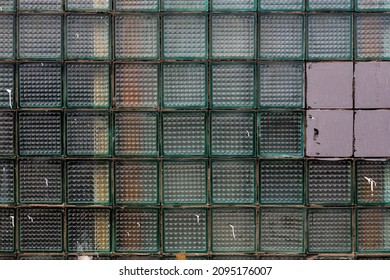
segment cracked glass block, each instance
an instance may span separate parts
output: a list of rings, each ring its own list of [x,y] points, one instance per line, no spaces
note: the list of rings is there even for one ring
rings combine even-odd
[[[256,171],[255,173],[256,163],[253,161],[212,161],[211,168],[211,181],[212,203],[221,204],[254,204],[256,201]]]
[[[66,77],[67,105],[68,107],[89,108],[108,108],[110,105],[110,65],[105,63],[104,64],[76,63],[66,64]]]
[[[158,11],[159,9],[159,0],[115,0],[114,3],[116,11]]]
[[[321,14],[319,15],[309,15],[307,19],[308,23],[308,44],[307,57],[308,59],[329,60],[340,59],[348,60],[352,58],[352,16],[343,14]]]
[[[255,96],[256,87],[255,64],[249,63],[214,63],[210,65],[211,71],[211,106],[214,108],[255,108]]]
[[[207,242],[207,209],[165,209],[163,213],[164,218],[163,223],[163,244],[164,252],[168,253],[179,252],[183,253],[192,252],[206,252],[208,247]]]
[[[163,15],[163,31],[162,29],[163,36],[163,55],[165,59],[206,59],[208,55],[208,23],[207,16],[203,15]]]
[[[156,209],[118,209],[115,213],[115,251],[121,252],[159,253],[159,211]]]
[[[261,59],[284,60],[302,60],[304,55],[304,15],[285,15],[263,14],[259,16],[259,26],[260,50],[259,55]]]
[[[302,161],[290,160],[265,160],[260,162],[260,202],[264,204],[303,204],[304,175],[304,164]]]
[[[61,11],[62,9],[62,0],[18,0],[19,4],[19,10],[24,11]]]
[[[0,15],[0,58],[3,59],[13,59],[15,55],[14,47],[15,41],[15,31],[14,16],[12,15]]]
[[[350,161],[308,161],[308,182],[309,204],[350,204],[352,201],[352,165]]]
[[[390,9],[390,0],[356,0],[356,10],[359,11],[389,11]]]
[[[0,204],[7,204],[14,203],[15,197],[15,192],[14,188],[15,184],[14,163],[12,160],[0,160]],[[1,237],[0,239],[0,244],[1,242]],[[1,244],[0,247],[1,249]]]
[[[254,135],[255,131],[255,117],[253,113],[219,112],[213,112],[211,116],[211,152],[213,156],[252,156],[255,152],[255,139]]]
[[[264,111],[259,113],[259,154],[262,156],[303,156],[303,139],[304,141],[303,132],[303,116],[301,112],[266,112]]]
[[[351,226],[352,218],[351,209],[309,209],[307,218],[308,226],[308,253],[350,253],[352,249],[352,224]]]
[[[115,154],[122,156],[147,156],[154,157],[158,156],[158,113],[154,112],[119,112],[115,114]]]
[[[110,218],[110,209],[68,209],[67,233],[68,243],[68,251],[81,253],[86,252],[109,252],[111,247],[110,244],[110,225],[111,227]]]
[[[208,0],[166,0],[162,1],[162,9],[165,11],[208,11]]]
[[[255,40],[256,36],[256,20],[255,15],[247,14],[238,15],[236,14],[211,14],[211,55],[213,59],[255,59],[256,50],[256,44]]]
[[[28,14],[19,15],[19,46],[18,53],[20,59],[61,59],[62,55],[62,15]]]
[[[110,145],[109,140],[110,126],[109,113],[105,112],[67,112],[67,155],[87,155],[102,156],[110,154]]]
[[[119,15],[115,15],[115,59],[141,59],[145,60],[154,59],[158,59],[160,55],[160,39],[159,14],[141,14]]]
[[[206,115],[202,112],[194,112],[190,113],[163,113],[163,156],[202,156],[206,155]]]
[[[353,0],[308,0],[307,5],[307,10],[312,11],[351,11],[353,8]],[[371,1],[373,0],[369,0],[367,1]]]
[[[2,89],[0,91],[0,108],[13,108],[14,106],[14,65],[10,63],[0,63],[0,84],[2,85]]]
[[[98,10],[110,10],[111,8],[111,0],[67,0],[66,5],[66,9],[69,10],[79,11]]]
[[[9,156],[14,154],[14,141],[15,137],[14,134],[15,121],[15,117],[13,112],[7,112],[3,111],[2,113],[0,110],[0,155],[9,155]]]
[[[304,0],[260,0],[260,4],[259,11],[302,11],[304,8]]]
[[[219,208],[221,209],[212,209],[212,240],[211,244],[213,252],[243,252],[248,253],[256,251],[256,213],[255,209],[247,209],[243,208],[229,209]]]
[[[115,64],[115,97],[116,107],[126,107],[149,108],[158,108],[159,76],[159,64]]]
[[[21,160],[19,163],[19,199],[21,203],[62,203],[63,190],[62,185],[62,164],[61,160],[43,160]]]
[[[262,208],[260,216],[260,251],[269,252],[289,252],[304,253],[304,209],[280,208]]]
[[[53,108],[62,106],[62,67],[61,63],[25,63],[19,65],[19,97],[20,107],[35,107],[40,108],[44,107],[46,108],[51,107]]]
[[[67,163],[67,201],[71,204],[108,204],[110,201],[110,191],[111,193],[110,184],[111,181],[110,176],[110,162],[106,161],[71,161]]]
[[[63,209],[33,208],[21,208],[19,214],[20,229],[19,246],[20,250],[25,252],[32,251],[53,251],[57,252],[63,250]]]
[[[150,161],[117,161],[115,164],[115,203],[120,204],[158,204],[158,191],[159,173],[158,162]]]
[[[20,155],[62,155],[62,117],[61,112],[19,112],[19,147]]]
[[[212,11],[256,11],[257,7],[257,0],[212,0],[211,3],[211,7]]]
[[[101,14],[97,15],[86,14],[79,14],[77,15],[67,15],[66,18],[67,30],[66,41],[67,59],[84,59],[101,60],[110,58],[110,24],[111,20],[110,16]]]
[[[163,164],[163,200],[164,204],[174,204],[178,205],[187,204],[203,204],[207,203],[207,161],[165,161]]]
[[[15,249],[15,226],[16,220],[15,211],[14,209],[4,208],[0,208],[0,252],[13,252]]]
[[[207,97],[208,77],[206,64],[201,63],[191,64],[163,64],[162,68],[163,100],[162,106],[166,108],[203,108],[207,107]]]
[[[0,12],[11,12],[15,11],[16,5],[16,1],[14,0],[0,0],[0,8],[1,6]]]
[[[259,63],[259,80],[260,88],[259,105],[262,107],[281,107],[302,108],[304,104],[305,83],[304,82],[304,67],[303,63],[296,63]]]

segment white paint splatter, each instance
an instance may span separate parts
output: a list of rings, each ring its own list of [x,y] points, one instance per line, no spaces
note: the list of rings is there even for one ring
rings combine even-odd
[[[9,105],[11,109],[12,107],[12,90],[10,89],[4,89],[7,91],[9,100]]]
[[[31,222],[34,222],[33,218],[29,215],[27,215]]]
[[[199,225],[200,221],[200,216],[196,214],[195,215],[197,218],[197,222]]]
[[[138,221],[137,223],[138,227],[141,227],[140,223]]]
[[[250,134],[248,130],[246,130],[248,137],[250,137]]]
[[[49,179],[45,178],[46,186],[46,187],[50,186],[48,184],[48,180]]]
[[[373,194],[374,192],[374,187],[378,186],[377,185],[376,181],[375,181],[371,178],[364,176],[364,177],[368,182],[370,184],[371,192],[371,196],[375,195]]]
[[[232,230],[232,234],[234,239],[236,238],[235,233],[235,229],[233,225],[229,224],[229,226],[230,226]]]
[[[14,216],[12,215],[9,217],[11,218],[12,226],[15,227],[14,222]]]

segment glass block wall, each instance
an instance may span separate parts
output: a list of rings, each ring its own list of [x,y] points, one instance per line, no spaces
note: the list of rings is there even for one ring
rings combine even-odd
[[[0,0],[0,259],[76,259],[85,254],[94,259],[171,259],[184,254],[187,259],[358,259],[390,257],[390,128],[390,96],[388,91],[390,64],[390,4],[387,0],[24,0]]]

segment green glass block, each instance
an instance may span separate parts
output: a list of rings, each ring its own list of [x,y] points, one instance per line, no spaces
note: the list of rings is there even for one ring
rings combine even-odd
[[[10,156],[14,155],[15,141],[14,142],[15,136],[14,128],[15,126],[15,117],[13,112],[0,111],[0,155],[2,155],[6,156],[6,155]]]
[[[303,260],[307,259],[303,256],[283,256],[280,255],[276,256],[264,256],[260,257],[260,260]]]
[[[64,256],[43,256],[37,255],[39,256],[23,256],[19,257],[19,260],[35,260],[39,261],[52,260],[64,260]]]
[[[104,161],[69,161],[67,164],[67,202],[70,204],[110,204],[110,195],[111,191],[110,184],[111,181],[110,176],[110,162]]]
[[[16,10],[16,0],[0,0],[0,8],[1,6],[0,12],[12,12]]]
[[[163,247],[165,253],[173,253],[178,252],[182,253],[195,252],[207,252],[208,245],[207,244],[207,209],[164,209],[163,214]]]
[[[96,10],[100,11],[111,10],[111,0],[67,0],[66,3],[66,8],[67,10],[76,11],[87,11],[91,10],[95,11]]]
[[[170,204],[179,205],[188,204],[207,204],[207,161],[163,161],[163,204]]]
[[[304,140],[303,133],[303,114],[300,112],[266,112],[264,111],[259,113],[259,156],[303,156],[303,144]]]
[[[162,1],[162,9],[165,11],[208,11],[208,0],[166,0]]]
[[[256,77],[255,71],[255,64],[249,63],[213,63],[210,65],[211,71],[211,106],[216,109],[223,108],[255,108]]]
[[[302,60],[304,55],[304,15],[287,15],[265,14],[259,15],[259,33],[260,47],[259,56],[261,59],[280,60]]]
[[[260,162],[260,202],[263,204],[303,204],[304,177],[304,162],[297,160],[265,160]]]
[[[159,76],[159,64],[115,64],[115,97],[116,107],[125,108],[131,107],[140,108],[158,108]]]
[[[211,10],[214,11],[256,11],[257,9],[257,0],[211,0]]]
[[[108,112],[67,112],[67,154],[70,155],[88,156],[86,155],[101,156],[105,156],[110,155],[110,116]]]
[[[165,108],[207,108],[207,97],[208,77],[206,64],[200,63],[192,64],[177,63],[173,64],[162,64],[162,73],[163,95],[162,106]]]
[[[147,204],[149,205],[158,203],[158,187],[159,177],[158,162],[147,161],[117,161],[115,164],[115,204]]]
[[[353,9],[353,0],[308,0],[307,5],[307,10],[310,11],[352,11]]]
[[[35,251],[43,251],[58,252],[63,250],[63,209],[33,208],[22,208],[19,212],[19,249],[24,252]]]
[[[388,0],[356,0],[356,11],[370,11],[377,12],[381,11],[386,12],[390,10],[390,1]]]
[[[16,256],[12,255],[13,256],[9,255],[11,256],[0,256],[0,260],[15,260],[16,258]]]
[[[207,260],[209,259],[207,255],[205,256],[198,256],[198,253],[197,256],[186,256],[186,260]],[[173,256],[171,257],[163,257],[163,260],[177,260],[177,257]]]
[[[111,19],[109,15],[98,14],[80,14],[74,15],[70,14],[66,16],[66,28],[67,32],[66,37],[66,58],[69,59],[105,60],[110,59],[111,53],[111,41],[110,33]]]
[[[15,170],[14,162],[11,160],[0,160],[0,204],[7,204],[14,203],[15,199],[15,188],[14,190],[15,183],[15,179],[14,168]],[[0,245],[1,243],[1,237],[0,239]],[[1,244],[0,247],[1,249]]]
[[[40,1],[34,0],[18,0],[19,6],[19,10],[22,11],[62,11],[62,0],[38,0]]]
[[[33,155],[62,155],[62,116],[61,112],[19,112],[19,151],[20,155],[28,156]]]
[[[148,255],[149,256],[141,255],[127,255],[123,256],[120,256],[113,259],[120,260],[160,260],[162,259],[158,256],[154,256]]]
[[[351,209],[309,209],[307,218],[308,226],[308,253],[350,253],[352,249],[352,216]]]
[[[269,252],[280,252],[287,253],[285,252],[304,253],[304,209],[280,208],[263,208],[261,210],[260,219],[261,223],[260,228],[260,251]]]
[[[308,183],[309,203],[312,204],[352,204],[352,163],[349,161],[308,161]]]
[[[212,209],[212,238],[211,247],[213,252],[240,252],[251,253],[256,251],[256,214],[255,209],[247,209],[243,208],[227,209],[221,208],[219,209]]]
[[[211,166],[211,181],[212,203],[215,204],[254,204],[256,201],[256,165],[255,161],[212,161]]]
[[[14,84],[14,65],[10,63],[0,63],[0,83],[2,86],[0,97],[0,108],[13,108],[14,106],[14,91],[15,93]]]
[[[158,156],[158,113],[152,112],[119,112],[115,114],[115,154],[122,156],[147,156],[154,157]]]
[[[115,7],[116,11],[159,11],[159,0],[117,0],[113,2]]]
[[[217,255],[219,256],[214,256],[213,255],[212,260],[232,260],[230,261],[239,260],[254,260],[258,259],[254,256],[225,256]]]
[[[24,63],[19,65],[19,106],[23,108],[29,107],[30,108],[58,108],[62,106],[62,67],[61,63]]]
[[[16,219],[15,211],[14,209],[6,208],[0,208],[0,252],[14,252],[15,250],[15,226],[17,218]]]
[[[44,159],[40,160],[30,159],[28,160],[21,160],[19,163],[19,199],[20,203],[62,203],[63,192],[62,183],[62,160],[46,160]]]
[[[259,11],[303,11],[304,7],[304,0],[259,0]]]
[[[255,40],[256,34],[256,19],[255,15],[249,14],[211,14],[211,57],[214,59],[254,59],[256,55],[256,44]]]
[[[30,14],[24,14],[19,16],[19,39],[18,54],[20,59],[62,59],[62,15]]]
[[[266,108],[284,108],[288,107],[293,108],[303,108],[305,91],[304,67],[303,63],[296,62],[288,63],[269,63],[259,63],[259,83],[260,87],[259,96],[259,106]]]
[[[206,59],[208,56],[208,38],[207,34],[208,28],[208,19],[206,15],[197,14],[199,15],[187,14],[183,15],[175,14],[167,14],[163,16],[163,26],[162,30],[163,38],[163,46],[162,50],[164,59]]]
[[[352,59],[352,15],[344,14],[318,14],[316,15],[309,15],[307,18],[308,33],[307,40],[308,47],[307,52],[307,59],[318,60],[348,60]]]
[[[183,113],[163,113],[163,156],[169,157],[176,156],[206,156],[206,115],[202,112],[187,112]]]
[[[15,23],[14,16],[12,15],[0,15],[0,58],[3,59],[14,59],[15,55],[14,47],[15,43],[15,26],[14,21]]]
[[[67,222],[67,244],[68,252],[76,252],[80,253],[89,252],[109,252],[111,247],[110,242],[111,237],[110,234],[111,230],[110,229],[110,209],[93,209],[68,209]]]
[[[117,209],[115,213],[115,252],[129,252],[152,253],[159,253],[159,211],[156,209]]]

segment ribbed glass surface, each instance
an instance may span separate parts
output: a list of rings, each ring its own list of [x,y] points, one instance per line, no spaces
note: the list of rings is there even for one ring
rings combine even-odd
[[[14,162],[11,160],[0,160],[0,203],[14,203],[15,195],[15,181]]]

